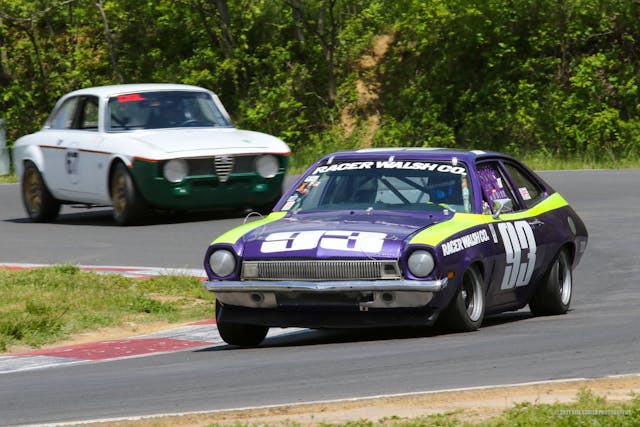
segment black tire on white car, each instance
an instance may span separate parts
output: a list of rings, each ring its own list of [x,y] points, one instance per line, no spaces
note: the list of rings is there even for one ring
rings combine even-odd
[[[119,162],[114,167],[110,179],[111,196],[113,208],[113,215],[115,222],[119,225],[123,226],[136,224],[144,214],[146,209],[145,203],[135,187],[133,180],[126,166]]]
[[[21,182],[21,191],[23,203],[26,211],[32,221],[37,222],[45,222],[54,220],[58,215],[61,207],[61,203],[53,197],[46,185],[41,173],[34,163],[27,161],[24,166]]]

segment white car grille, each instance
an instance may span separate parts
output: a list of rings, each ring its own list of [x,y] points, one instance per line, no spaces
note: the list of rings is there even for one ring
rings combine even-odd
[[[229,175],[233,169],[234,162],[234,158],[230,156],[216,156],[214,160],[216,174],[221,182],[227,182]]]

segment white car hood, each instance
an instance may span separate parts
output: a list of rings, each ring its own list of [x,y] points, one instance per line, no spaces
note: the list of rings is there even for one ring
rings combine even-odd
[[[240,130],[233,128],[210,128],[206,129],[200,128],[182,128],[178,129],[164,129],[129,132],[121,135],[146,145],[147,149],[173,157],[177,154],[181,156],[200,156],[220,154],[234,154],[267,152],[276,153],[289,153],[290,149],[283,141],[273,136],[257,132]]]

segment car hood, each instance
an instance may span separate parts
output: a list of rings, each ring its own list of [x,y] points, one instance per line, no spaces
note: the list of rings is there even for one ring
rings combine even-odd
[[[244,235],[241,242],[244,259],[279,258],[374,258],[395,259],[400,257],[403,249],[412,235],[434,224],[450,219],[453,215],[440,212],[419,212],[403,213],[383,211],[377,212],[353,211],[290,214],[279,220],[265,224]]]
[[[181,156],[202,156],[224,154],[236,154],[265,152],[288,153],[289,149],[283,141],[271,135],[232,128],[182,128],[178,129],[163,129],[138,131],[121,135],[135,140],[147,146],[147,148],[158,153],[164,153],[167,157],[175,157],[177,153]]]

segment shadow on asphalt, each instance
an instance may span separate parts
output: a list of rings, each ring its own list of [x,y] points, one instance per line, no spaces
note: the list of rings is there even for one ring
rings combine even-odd
[[[442,330],[436,327],[425,327],[418,327],[368,328],[360,329],[334,329],[306,330],[289,334],[285,334],[265,339],[258,348],[270,348],[293,347],[347,343],[423,338],[431,338],[439,336],[456,335],[455,333]],[[527,309],[522,311],[503,313],[486,317],[480,330],[522,321],[533,317]],[[230,350],[248,350],[252,349],[230,345],[223,345],[196,350],[196,352],[204,352]]]

